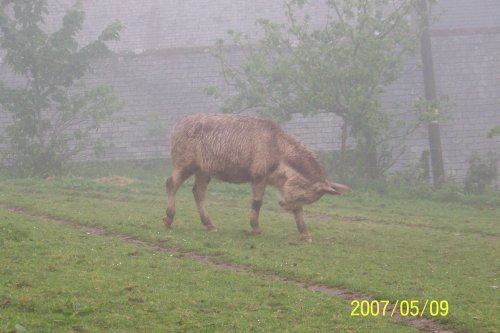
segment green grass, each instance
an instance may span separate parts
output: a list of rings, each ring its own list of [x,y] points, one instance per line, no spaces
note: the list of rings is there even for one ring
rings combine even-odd
[[[351,321],[349,306],[340,299],[317,293],[312,293],[283,282],[260,279],[247,274],[219,271],[209,266],[167,253],[156,252],[107,237],[99,237],[83,233],[73,228],[15,214],[0,210],[0,242],[2,249],[0,295],[0,331],[58,332],[250,332],[288,331],[293,332],[316,332],[324,330],[355,331],[380,331],[413,332],[411,328],[385,320]]]
[[[164,181],[158,175],[126,186],[98,184],[91,178],[68,178],[49,180],[4,180],[0,182],[0,202],[75,223],[98,226],[111,232],[130,235],[152,242],[210,256],[219,261],[245,265],[257,272],[267,272],[302,281],[314,282],[371,295],[376,299],[447,300],[450,305],[450,316],[434,319],[459,332],[498,332],[500,311],[498,290],[500,241],[500,207],[432,202],[428,200],[384,198],[373,193],[357,191],[352,195],[339,198],[328,197],[307,208],[306,222],[312,231],[314,240],[312,244],[300,242],[292,216],[280,210],[276,202],[277,193],[269,188],[261,216],[261,224],[265,234],[257,238],[250,235],[248,221],[250,197],[248,187],[214,183],[209,186],[207,207],[219,231],[215,233],[206,233],[199,220],[189,185],[184,185],[178,193],[176,217],[172,231],[166,231],[161,221],[165,210]],[[88,330],[130,330],[137,325],[154,331],[163,325],[173,330],[246,331],[245,322],[256,324],[249,330],[276,331],[397,331],[407,328],[394,324],[387,318],[350,318],[350,304],[337,298],[305,291],[277,282],[271,282],[245,275],[218,271],[181,258],[170,258],[165,254],[152,254],[130,257],[122,250],[122,258],[138,264],[123,273],[134,286],[149,285],[138,272],[145,272],[154,260],[163,260],[154,270],[167,269],[154,280],[161,286],[172,285],[184,296],[177,296],[181,312],[190,314],[184,322],[190,326],[180,327],[162,307],[155,316],[146,311],[148,320],[125,328],[116,318],[137,317],[135,310],[146,305],[124,301],[127,306],[105,311],[100,308],[119,293],[93,296],[91,287],[72,283],[76,299],[81,304],[95,303],[93,317],[85,321],[89,315],[76,316]],[[43,247],[43,239],[52,245],[48,247],[60,251],[69,243],[74,253],[87,253],[89,248],[98,249],[100,265],[86,258],[79,270],[94,268],[94,273],[109,269],[118,248],[132,247],[113,240],[84,236],[61,226],[54,227],[28,218],[34,226],[54,229],[37,238],[40,233],[29,233],[30,245],[36,248]],[[23,252],[26,230],[20,227],[21,240],[4,242],[20,245],[7,256],[8,260],[27,262],[18,270],[39,269],[24,275],[36,278],[49,274],[38,263],[51,258],[37,258],[36,262],[29,266],[33,250]],[[273,308],[261,305],[274,300],[267,293],[257,294],[267,287],[252,289],[244,284],[258,286],[272,284],[287,296],[277,302],[287,309],[284,319],[276,320]],[[258,310],[220,314],[215,309],[227,303],[238,304],[243,298]],[[204,296],[198,297],[215,306],[202,316],[184,293],[188,293],[194,289]],[[193,270],[211,281],[209,294],[191,279]],[[10,316],[0,318],[4,326],[13,323],[12,318],[19,318],[23,312],[9,306]],[[21,288],[0,286],[4,290],[24,291],[32,300],[35,287]],[[110,276],[110,289],[120,281],[121,272],[101,272]],[[257,326],[255,320],[266,317],[274,326]],[[73,293],[58,299],[61,304],[71,304]],[[56,325],[51,313],[46,322],[51,332]],[[230,283],[243,285],[224,292],[224,286]],[[143,292],[163,295],[160,287]],[[40,297],[49,297],[51,289],[46,286]],[[63,238],[71,236],[81,240],[73,242]],[[296,323],[295,316],[310,319]],[[59,237],[55,230],[66,229]],[[16,276],[22,273],[12,271],[9,276]],[[102,326],[90,326],[97,320]],[[14,283],[34,283],[22,280]],[[157,299],[173,297],[167,294]],[[253,316],[253,311],[260,311],[258,316]]]

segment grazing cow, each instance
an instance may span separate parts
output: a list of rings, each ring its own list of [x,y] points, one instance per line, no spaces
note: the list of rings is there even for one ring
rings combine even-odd
[[[173,166],[172,175],[166,180],[167,200],[167,208],[164,220],[167,228],[171,227],[175,213],[175,194],[181,184],[194,173],[195,177],[193,192],[202,223],[210,231],[215,229],[205,207],[205,193],[211,177],[231,183],[252,183],[252,198],[250,222],[254,235],[262,234],[258,221],[259,211],[267,184],[277,187],[281,194],[280,206],[293,213],[301,239],[311,241],[311,237],[304,223],[302,206],[319,200],[324,194],[336,195],[351,192],[351,187],[331,182],[327,178],[324,170],[313,153],[303,144],[289,135],[271,120],[232,114],[210,114],[202,113],[190,115],[180,120],[174,128],[171,137],[171,158]]]

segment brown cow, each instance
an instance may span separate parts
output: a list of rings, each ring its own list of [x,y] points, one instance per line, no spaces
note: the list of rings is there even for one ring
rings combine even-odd
[[[278,188],[281,194],[279,203],[285,210],[293,212],[297,226],[303,240],[311,241],[311,237],[304,223],[302,206],[317,201],[325,194],[336,195],[352,191],[348,186],[330,182],[327,178],[324,170],[313,153],[303,144],[289,135],[272,121],[248,116],[228,114],[201,114],[188,115],[177,123],[171,135],[171,158],[174,170],[166,182],[167,196],[167,208],[164,220],[168,229],[172,225],[175,212],[175,194],[181,184],[194,173],[195,177],[193,192],[202,223],[210,231],[215,229],[205,207],[205,193],[211,177],[233,183],[243,183],[250,182],[252,186],[252,200],[250,222],[254,235],[261,235],[258,218],[266,185],[270,184]]]

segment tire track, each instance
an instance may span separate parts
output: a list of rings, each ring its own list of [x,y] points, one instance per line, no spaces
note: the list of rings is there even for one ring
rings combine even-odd
[[[348,302],[355,300],[361,301],[364,300],[370,301],[374,299],[368,295],[350,291],[346,289],[337,287],[330,287],[325,285],[295,280],[275,274],[260,272],[255,272],[251,267],[239,264],[219,262],[211,257],[184,250],[178,247],[167,247],[144,240],[128,235],[116,233],[112,233],[103,228],[94,227],[68,221],[41,214],[34,213],[28,210],[0,203],[0,209],[16,214],[29,217],[59,225],[66,225],[77,229],[85,233],[99,237],[108,237],[132,244],[137,245],[152,251],[177,255],[181,256],[197,262],[211,266],[217,269],[231,272],[249,274],[262,279],[284,282],[309,291],[316,292],[320,292],[332,296],[340,297]],[[387,313],[394,311],[394,319],[416,329],[421,332],[432,333],[453,333],[453,331],[428,318],[420,317],[402,316],[398,309],[391,303],[387,307]]]

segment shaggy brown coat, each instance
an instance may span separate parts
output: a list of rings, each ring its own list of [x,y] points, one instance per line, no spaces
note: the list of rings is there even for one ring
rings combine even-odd
[[[324,194],[340,194],[352,191],[348,186],[329,182],[324,170],[313,153],[303,144],[288,134],[272,121],[248,116],[228,114],[211,114],[203,113],[186,116],[176,124],[171,136],[171,157],[174,168],[166,183],[167,193],[167,208],[165,222],[167,227],[171,226],[175,213],[175,194],[180,185],[194,173],[195,181],[193,192],[202,222],[209,230],[215,230],[204,204],[207,185],[212,177],[224,181],[234,183],[251,183],[253,196],[250,223],[255,235],[262,233],[257,220],[265,188],[269,184],[278,188],[281,194],[280,204],[284,209],[293,212],[302,239],[311,241],[311,237],[304,223],[302,206],[317,201]]]

